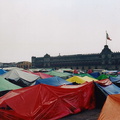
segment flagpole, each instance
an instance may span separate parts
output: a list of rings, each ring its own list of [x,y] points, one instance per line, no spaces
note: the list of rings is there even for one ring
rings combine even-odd
[[[106,32],[106,46],[107,44],[107,30]]]

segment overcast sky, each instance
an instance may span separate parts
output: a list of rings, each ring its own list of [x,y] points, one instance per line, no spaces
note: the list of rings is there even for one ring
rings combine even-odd
[[[110,49],[114,52],[120,51],[120,0],[0,0],[0,62],[12,62],[27,61],[31,61],[31,57],[34,56],[39,57],[43,57],[47,52],[50,56],[54,56],[63,55],[84,54],[95,53],[100,53],[106,43],[106,29],[112,41],[107,40],[107,43]]]

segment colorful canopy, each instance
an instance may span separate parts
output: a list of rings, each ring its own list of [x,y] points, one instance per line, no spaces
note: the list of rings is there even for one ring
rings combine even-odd
[[[0,70],[0,75],[2,75],[8,71],[1,69]]]
[[[45,84],[36,85],[15,90],[11,91],[5,95],[0,98],[0,118],[3,120],[48,120],[56,120],[61,118],[70,114],[74,114],[86,109],[91,109],[95,108],[95,101],[94,90],[94,86],[93,82],[89,82],[83,86],[75,88],[63,88],[45,85]]]
[[[116,83],[120,83],[120,75],[116,76],[118,77],[114,77],[110,76],[109,78],[112,82]]]
[[[0,91],[13,90],[21,88],[21,87],[14,84],[8,81],[1,77],[0,78]]]
[[[82,79],[88,82],[95,81],[99,81],[97,79],[86,76],[82,77]]]
[[[104,105],[101,112],[99,117],[98,120],[120,120],[120,111],[119,113],[120,109],[120,94],[114,94],[112,95],[108,95]]]
[[[68,73],[64,73],[55,71],[51,71],[49,72],[44,72],[47,74],[54,76],[63,77],[61,78],[66,78],[70,76],[72,76],[72,74]]]
[[[72,83],[65,80],[59,77],[49,77],[51,78],[42,79],[36,80],[36,81],[35,85],[40,84],[45,84],[54,86],[58,86],[66,84],[67,85],[71,85]]]
[[[45,78],[54,77],[51,75],[40,72],[33,72],[26,70],[22,70],[25,72],[31,73],[32,74],[37,75],[41,78],[43,79]]]
[[[79,84],[85,83],[86,82],[97,81],[97,79],[86,76],[82,77],[78,76],[74,76],[72,77],[66,80],[70,82],[75,82]]]
[[[75,82],[79,84],[85,83],[86,81],[82,79],[84,77],[76,76],[72,76],[74,77],[70,77],[70,78],[66,80],[73,83]]]
[[[119,87],[115,85],[109,80],[110,82],[109,83],[111,84],[105,85],[106,84],[101,82],[101,84],[99,80],[99,82],[95,82],[95,83],[97,86],[106,96],[110,94],[120,94],[120,88]],[[107,78],[107,80],[108,80],[108,79]]]
[[[39,76],[29,73],[22,71],[18,69],[12,69],[12,70],[2,75],[2,77],[14,83],[15,84],[16,84],[23,87],[26,86],[28,86],[32,83],[39,78],[41,78]]]

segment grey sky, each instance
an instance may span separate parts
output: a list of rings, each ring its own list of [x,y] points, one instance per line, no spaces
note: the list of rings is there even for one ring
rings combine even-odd
[[[105,31],[107,31],[112,40],[113,41],[107,41],[110,49],[114,52],[120,51],[119,43],[120,39],[120,0],[0,0],[0,39],[1,43],[0,52],[1,50],[0,57],[0,62],[12,62],[27,61],[31,61],[31,57],[34,56],[39,57],[43,57],[47,53],[53,56],[58,56],[59,54],[64,55],[81,54],[96,53],[100,53],[104,46],[106,42],[106,36]]]

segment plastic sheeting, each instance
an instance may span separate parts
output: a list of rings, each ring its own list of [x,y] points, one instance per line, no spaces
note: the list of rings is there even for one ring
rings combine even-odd
[[[81,78],[87,82],[96,81],[99,81],[97,79],[86,76],[85,76]]]
[[[69,73],[64,73],[55,71],[51,71],[49,72],[44,72],[47,74],[54,76],[56,76],[64,78],[68,78],[69,76],[73,76],[73,75]]]
[[[32,82],[39,78],[39,76],[25,72],[17,69],[14,69],[8,72],[1,76],[4,78],[13,80],[18,81],[20,79],[27,80],[25,81]]]
[[[84,77],[76,76],[72,76],[74,77],[70,77],[70,78],[66,80],[73,83],[75,82],[79,84],[85,83],[86,81],[82,79]]]
[[[42,79],[36,80],[36,81],[35,85],[40,84],[45,84],[55,86],[59,86],[65,84],[66,84],[70,85],[68,84],[72,85],[72,83],[65,80],[59,77],[49,77],[51,78]]]
[[[120,83],[120,75],[116,76],[118,77],[109,77],[110,80],[115,83]]]
[[[12,90],[21,88],[21,87],[14,84],[8,81],[1,77],[0,78],[0,91]]]
[[[33,74],[38,76],[43,79],[51,77],[52,77],[54,76],[50,75],[40,72],[33,72],[26,70],[22,70],[25,72]]]
[[[36,80],[41,77],[38,76],[30,73],[29,73],[16,69],[14,69],[2,75],[2,77],[6,79],[7,80],[8,80],[13,83],[20,86],[24,87],[29,86]]]
[[[98,80],[109,79],[109,77],[116,77],[116,75],[108,75],[102,74],[97,78]]]
[[[0,99],[0,120],[52,120],[59,119],[70,114],[74,114],[80,112],[85,109],[91,109],[95,108],[94,86],[93,82],[90,82],[86,84],[76,88],[62,88],[58,87],[50,86],[43,84],[32,86],[16,90],[11,91],[2,97]]]
[[[105,103],[103,107],[99,117],[98,120],[120,120],[120,94],[116,94],[112,95],[108,95]]]
[[[98,72],[94,72],[90,73],[91,76],[95,78],[99,77],[100,75],[100,73]]]
[[[81,74],[76,74],[77,76],[81,76],[82,77],[87,76],[93,78],[90,74],[86,73],[79,73]]]
[[[0,69],[0,75],[2,75],[6,73],[8,71],[6,71],[2,69]]]
[[[99,81],[99,82],[95,82],[96,85],[97,85],[98,88],[105,94],[106,96],[110,94],[120,94],[120,88],[112,83],[111,82],[109,79],[107,79],[107,82],[109,82],[109,84],[107,85],[107,83],[106,82],[103,82],[104,80],[102,82]],[[110,82],[109,81],[110,81]],[[110,83],[111,83],[111,84]]]

